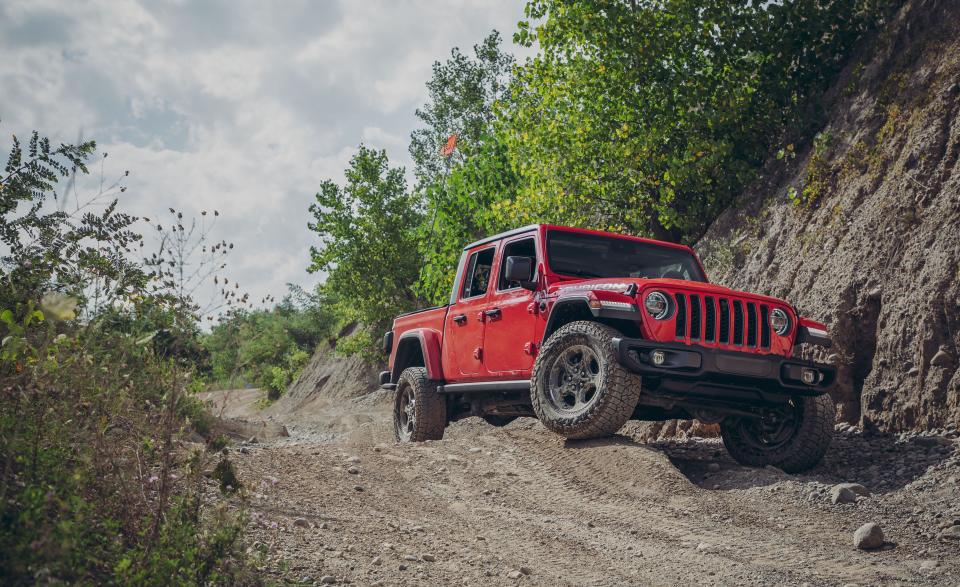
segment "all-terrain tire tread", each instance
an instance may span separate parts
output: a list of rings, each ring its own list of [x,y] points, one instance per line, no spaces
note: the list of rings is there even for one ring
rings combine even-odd
[[[534,410],[541,422],[549,429],[556,433],[571,439],[583,439],[607,436],[619,430],[633,414],[641,393],[641,380],[639,376],[629,371],[618,362],[612,342],[620,333],[613,328],[593,321],[575,321],[561,327],[545,343],[538,354],[531,376],[531,399]],[[552,356],[572,340],[584,339],[590,340],[602,363],[605,380],[598,391],[601,395],[590,409],[572,418],[563,416],[552,409],[547,398],[546,383],[548,364]]]
[[[417,442],[442,439],[447,422],[446,398],[437,392],[437,383],[429,378],[425,367],[409,367],[401,373],[397,387],[394,411],[398,409],[399,396],[402,388],[406,383],[413,387],[415,400],[415,421],[410,441]],[[395,439],[400,440],[395,420],[394,427]]]
[[[763,454],[747,448],[734,427],[725,423],[721,425],[722,438],[725,446],[733,458],[742,464],[750,466],[760,466],[773,465],[789,473],[797,473],[810,469],[819,463],[830,446],[833,436],[836,414],[835,405],[829,394],[823,394],[819,396],[798,398],[803,404],[803,422],[791,445],[774,453]]]

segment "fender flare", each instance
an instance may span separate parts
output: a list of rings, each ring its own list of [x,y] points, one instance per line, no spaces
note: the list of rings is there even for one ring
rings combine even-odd
[[[575,308],[574,312],[583,316],[584,319],[600,319],[619,320],[635,322],[642,326],[641,315],[638,308],[626,309],[603,307],[596,307],[597,296],[590,293],[582,295],[573,295],[560,297],[553,305],[549,314],[542,339],[544,343],[559,327],[558,323],[560,319],[558,310],[564,311]],[[591,300],[595,302],[591,305]]]
[[[552,305],[547,321],[542,338],[544,342],[560,327],[557,324],[559,320],[558,316],[562,313],[557,310],[564,310],[578,306],[582,308],[583,313],[596,317],[596,315],[590,309],[588,304],[589,300],[589,296],[585,295],[578,295],[574,296],[566,296],[559,299]]]
[[[411,359],[418,351],[423,360],[423,365],[426,369],[429,379],[443,382],[443,373],[441,364],[440,343],[440,338],[437,332],[433,330],[420,328],[406,331],[397,339],[395,357],[391,371],[391,382],[395,383],[399,380],[399,376],[406,367],[411,366]]]

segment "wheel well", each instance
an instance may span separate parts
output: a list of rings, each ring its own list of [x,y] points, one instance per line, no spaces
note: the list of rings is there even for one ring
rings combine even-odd
[[[641,332],[638,324],[630,320],[595,317],[584,300],[575,299],[558,303],[553,309],[549,318],[543,337],[544,342],[557,330],[567,324],[575,321],[586,320],[593,321],[610,326],[627,336],[640,338]]]
[[[408,337],[402,339],[398,342],[392,375],[392,382],[398,381],[400,375],[406,368],[418,366],[425,367],[426,365],[422,347],[419,338],[413,337]]]

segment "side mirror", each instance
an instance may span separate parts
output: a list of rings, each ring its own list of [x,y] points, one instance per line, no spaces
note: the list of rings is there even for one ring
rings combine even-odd
[[[536,282],[532,281],[533,273],[533,258],[521,256],[511,256],[506,258],[505,275],[505,280],[509,282],[518,282],[523,289],[536,290]]]

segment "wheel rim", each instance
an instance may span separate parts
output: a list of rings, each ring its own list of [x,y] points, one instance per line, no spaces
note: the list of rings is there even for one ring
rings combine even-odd
[[[576,414],[584,412],[591,407],[599,395],[602,367],[597,354],[590,346],[579,344],[566,348],[553,363],[549,372],[548,383],[548,398],[554,409],[567,414]]]
[[[406,385],[397,390],[399,395],[395,410],[395,425],[398,438],[402,441],[409,441],[412,436],[416,422],[416,413],[415,411],[416,399],[413,388],[410,385]]]
[[[759,419],[742,419],[739,426],[742,438],[753,448],[760,451],[776,450],[790,443],[799,429],[802,421],[802,408],[796,401],[790,400],[785,406],[775,409],[766,410]]]

